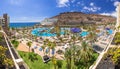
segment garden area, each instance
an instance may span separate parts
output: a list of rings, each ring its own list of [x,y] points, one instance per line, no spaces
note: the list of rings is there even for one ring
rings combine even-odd
[[[39,69],[37,68],[42,69],[49,69],[47,68],[52,69],[67,69],[70,67],[67,67],[67,61],[69,60],[57,60],[56,58],[54,61],[52,57],[51,59],[48,63],[44,63],[41,57],[41,56],[38,55],[33,53],[34,52],[28,52],[30,53],[19,51],[18,51],[20,55],[29,67],[31,69]],[[80,60],[80,64],[75,64],[79,66],[75,66],[74,63],[73,58],[71,64],[71,69],[84,69],[82,68],[87,69],[86,67],[88,67],[93,64],[96,59],[97,59],[98,55],[97,53],[93,53],[92,59],[88,61],[88,66],[86,66],[84,65],[84,61],[82,60]]]
[[[25,52],[19,51],[20,56],[22,57],[25,62],[26,62],[30,69],[39,69],[37,68],[42,69],[49,69],[47,68],[52,69],[54,69],[54,65],[53,65],[52,61],[48,62],[49,63],[44,63],[41,57],[41,56],[38,55],[33,53],[34,52],[28,53]],[[65,61],[60,60],[62,61],[62,65],[63,65],[61,69],[65,69],[65,65],[66,65]]]
[[[107,69],[120,69],[120,48],[118,47],[113,47],[109,49],[107,53],[105,53],[100,63],[98,64],[97,69],[104,69],[102,68]]]

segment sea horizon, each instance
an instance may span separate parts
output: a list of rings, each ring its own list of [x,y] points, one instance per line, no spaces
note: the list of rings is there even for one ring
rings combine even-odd
[[[30,21],[20,21],[16,22],[9,22],[12,23],[41,23],[36,21],[30,22],[32,21],[28,22]]]
[[[34,24],[39,24],[41,22],[10,22],[9,27],[17,28],[26,27],[30,27],[36,25]]]

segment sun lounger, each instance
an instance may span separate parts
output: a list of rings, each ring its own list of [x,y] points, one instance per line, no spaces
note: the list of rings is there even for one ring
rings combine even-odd
[[[48,63],[46,62],[50,61],[50,57],[46,55],[42,57],[44,63]]]
[[[106,43],[100,42],[101,44],[106,45],[108,44]]]

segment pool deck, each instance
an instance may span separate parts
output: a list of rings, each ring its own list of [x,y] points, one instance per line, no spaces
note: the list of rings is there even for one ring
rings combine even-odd
[[[29,52],[29,47],[26,45],[27,41],[29,41],[29,39],[25,40],[27,39],[23,39],[19,40],[20,41],[21,41],[20,45],[19,43],[17,50],[27,52]],[[43,51],[39,51],[39,50],[43,44],[41,44],[37,42],[33,42],[31,48],[30,49],[33,49],[35,45],[36,46],[38,47],[35,49],[34,48],[34,52],[42,57],[44,56],[44,52]],[[64,55],[62,55],[55,53],[56,58],[62,60],[64,59]],[[62,46],[56,46],[55,48],[55,52],[60,49],[61,50],[66,50],[62,48],[64,47]],[[50,55],[48,56],[52,57],[52,53],[51,55],[52,50],[50,50]],[[24,40],[22,41],[21,40]],[[31,51],[30,50],[30,52],[31,52]]]

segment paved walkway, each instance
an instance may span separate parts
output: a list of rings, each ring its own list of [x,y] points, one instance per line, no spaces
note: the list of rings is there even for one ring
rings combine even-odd
[[[97,59],[95,64],[94,64],[88,69],[96,69],[97,65],[99,64],[102,59],[102,58],[106,52],[107,52],[111,45],[111,41],[112,42],[114,37],[116,33],[116,29],[113,34],[113,36],[108,45],[102,52]]]

